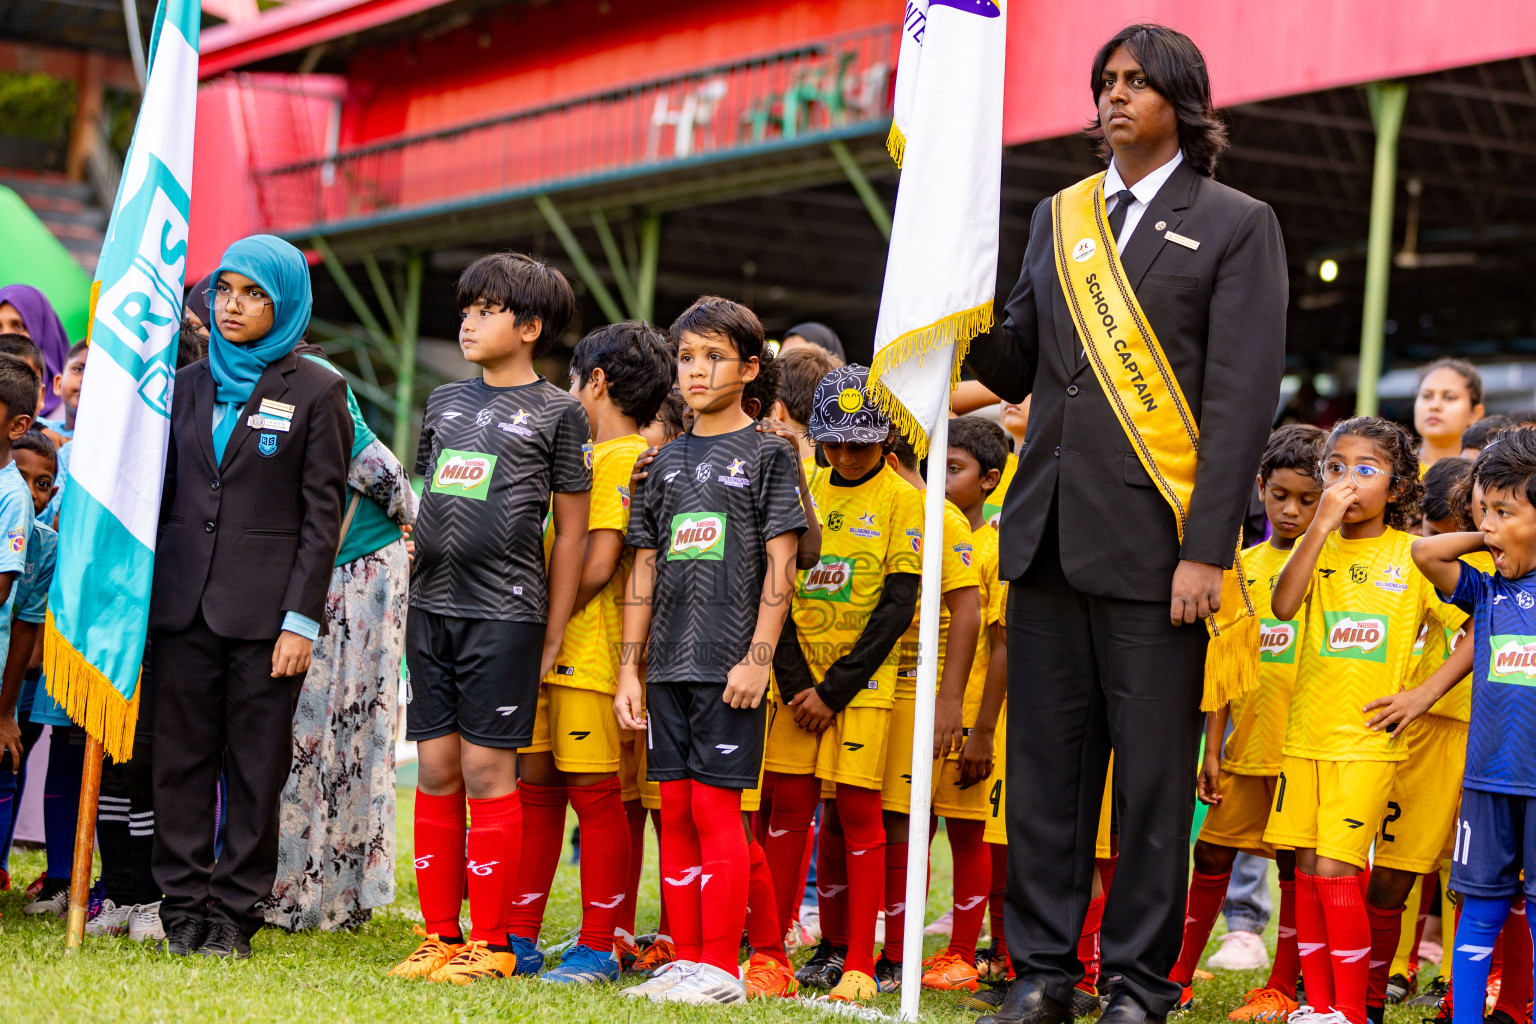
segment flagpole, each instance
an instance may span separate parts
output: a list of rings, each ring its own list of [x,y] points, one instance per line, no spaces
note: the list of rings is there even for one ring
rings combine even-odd
[[[949,413],[947,400],[929,437],[922,558],[919,646],[910,774],[911,786],[908,827],[908,858],[903,925],[903,957],[900,1019],[917,1022],[921,989],[923,938],[927,897],[935,703],[938,683],[938,648],[942,593],[941,582],[945,501],[944,470],[947,460]]]
[[[67,916],[66,949],[78,949],[82,944],[84,927],[86,922],[103,758],[102,743],[87,732],[71,873],[69,906]],[[68,742],[67,736],[61,732],[56,735],[56,742]]]

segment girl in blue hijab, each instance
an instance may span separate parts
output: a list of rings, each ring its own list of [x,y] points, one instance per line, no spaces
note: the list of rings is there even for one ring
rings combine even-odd
[[[213,432],[216,456],[221,459],[241,412],[267,366],[291,352],[300,343],[310,320],[312,301],[309,268],[301,252],[285,240],[269,235],[252,235],[235,242],[225,251],[208,296],[209,360],[216,391]]]

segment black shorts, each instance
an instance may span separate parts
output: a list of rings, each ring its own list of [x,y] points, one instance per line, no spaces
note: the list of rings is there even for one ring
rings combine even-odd
[[[413,608],[408,611],[406,628],[407,696],[407,740],[419,742],[457,733],[472,744],[499,749],[514,749],[531,744],[538,696],[540,663],[546,628],[544,624],[453,617]]]
[[[1536,797],[1476,790],[1465,787],[1462,791],[1452,858],[1450,889],[1454,892],[1476,897],[1497,899],[1514,898],[1524,891],[1528,899],[1536,899]]]
[[[748,790],[758,786],[762,772],[767,693],[758,708],[733,708],[722,699],[725,684],[653,683],[646,687],[647,736],[647,779],[655,783],[688,779],[727,789]]]

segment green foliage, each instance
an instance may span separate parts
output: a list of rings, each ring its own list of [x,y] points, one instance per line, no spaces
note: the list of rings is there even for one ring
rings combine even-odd
[[[0,72],[0,134],[52,141],[65,139],[75,109],[76,88],[74,83],[39,74],[21,74]]]

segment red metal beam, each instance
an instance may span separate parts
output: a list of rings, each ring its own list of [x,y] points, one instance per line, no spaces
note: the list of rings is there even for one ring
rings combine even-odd
[[[390,23],[445,4],[450,0],[311,0],[268,11],[253,21],[218,26],[201,33],[199,77],[206,79],[254,62],[305,49],[338,38]]]

